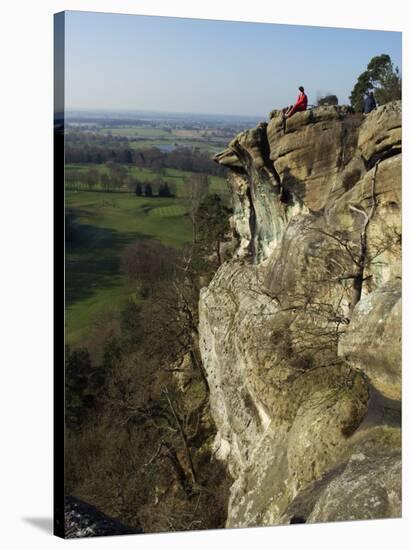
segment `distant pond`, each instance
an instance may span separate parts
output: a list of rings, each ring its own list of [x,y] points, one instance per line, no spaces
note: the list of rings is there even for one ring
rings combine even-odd
[[[176,145],[171,143],[169,144],[157,144],[153,146],[159,149],[163,152],[169,152],[173,150],[178,146]]]

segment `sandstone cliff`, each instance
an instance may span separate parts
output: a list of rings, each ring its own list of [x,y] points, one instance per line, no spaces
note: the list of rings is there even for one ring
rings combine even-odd
[[[235,252],[200,293],[200,348],[209,383],[211,408],[218,430],[214,448],[216,457],[226,462],[233,479],[228,514],[227,527],[371,518],[394,517],[401,515],[401,465],[400,420],[401,386],[401,103],[397,102],[382,106],[366,117],[350,113],[346,107],[322,107],[292,116],[284,129],[280,112],[272,111],[270,121],[238,135],[215,160],[230,169],[228,177],[233,193],[234,213],[231,220]]]

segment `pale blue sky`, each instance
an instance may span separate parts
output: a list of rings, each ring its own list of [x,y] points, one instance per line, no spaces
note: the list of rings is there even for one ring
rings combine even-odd
[[[267,115],[270,110],[295,102],[298,85],[304,85],[311,103],[316,101],[317,94],[335,93],[341,103],[346,103],[354,84],[372,56],[388,53],[401,70],[401,33],[393,32],[218,21],[68,11],[66,15],[66,108],[71,109],[117,109],[201,113],[256,115]]]

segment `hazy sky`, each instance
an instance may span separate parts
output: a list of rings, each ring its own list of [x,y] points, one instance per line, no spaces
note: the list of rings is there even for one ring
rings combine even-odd
[[[354,84],[372,56],[388,53],[401,70],[401,33],[267,24],[230,22],[114,14],[102,14],[66,11],[66,107],[70,109],[89,108],[169,111],[177,112],[267,115],[271,110],[294,102],[299,85],[304,84],[310,103],[315,102],[318,94],[335,93],[341,103],[346,103]]]

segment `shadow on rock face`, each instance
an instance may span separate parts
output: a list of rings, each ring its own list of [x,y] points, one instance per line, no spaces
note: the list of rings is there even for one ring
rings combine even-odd
[[[369,389],[370,400],[369,400],[367,413],[358,429],[358,431],[379,425],[386,425],[392,427],[401,427],[401,402],[399,401],[393,400],[386,397],[371,385]]]
[[[281,201],[289,206],[294,206],[297,200],[299,204],[303,204],[305,199],[306,189],[305,183],[301,180],[292,175],[288,167],[284,171],[282,181],[282,191],[280,199]]]
[[[306,519],[304,517],[295,515],[290,520],[290,524],[301,524],[306,523]]]

